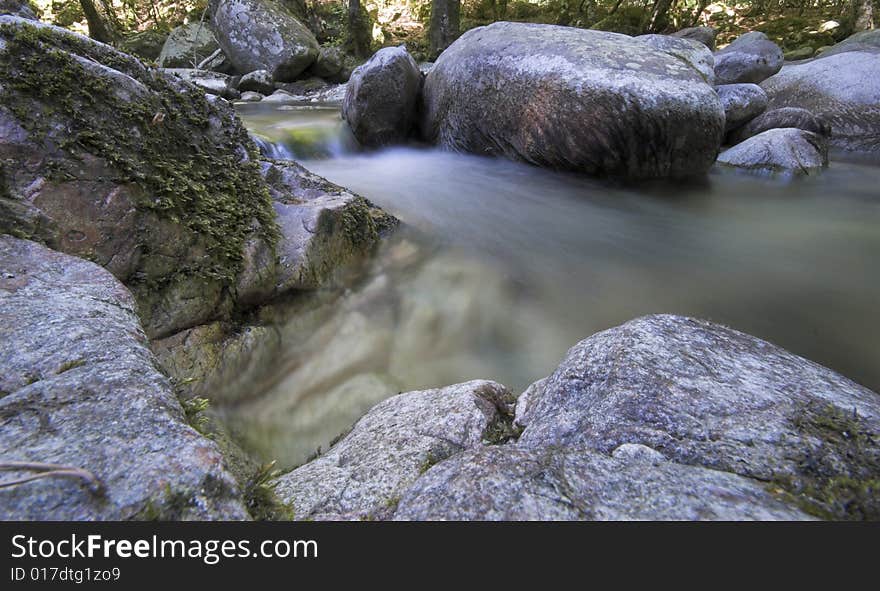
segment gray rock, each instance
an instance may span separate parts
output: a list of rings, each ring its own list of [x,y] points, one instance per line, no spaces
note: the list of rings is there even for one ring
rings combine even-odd
[[[753,83],[758,84],[777,73],[782,67],[784,58],[782,50],[763,33],[755,31],[740,36],[729,45],[715,53],[715,71],[717,84]]]
[[[138,321],[134,298],[110,273],[95,264],[54,251],[30,241],[0,235],[0,339],[4,344],[0,357],[0,456],[5,461],[57,464],[84,471],[81,477],[59,474],[0,489],[0,518],[7,520],[248,519],[237,484],[228,472],[216,444],[188,425],[183,411],[167,379],[157,369]],[[0,483],[39,474],[36,470],[2,471]]]
[[[245,91],[241,93],[240,101],[245,102],[258,102],[263,100],[264,96],[258,92],[249,91]]]
[[[36,22],[5,16],[0,17],[0,122],[2,174],[0,178],[0,231],[43,242],[52,248],[99,263],[129,287],[137,299],[144,328],[153,339],[227,315],[235,307],[237,290],[251,291],[239,279],[274,273],[274,255],[267,258],[268,269],[244,271],[255,242],[270,244],[275,230],[274,213],[256,160],[257,152],[229,103],[206,94],[180,78],[149,69],[134,58],[73,32]],[[41,40],[35,44],[21,42],[22,33],[38,31]],[[47,83],[66,90],[53,93],[41,92]]]
[[[854,50],[795,64],[787,65],[777,74],[761,84],[769,98],[769,108],[796,107],[808,110],[831,125],[832,133],[830,142],[833,147],[847,151],[880,153],[880,55],[871,51]]]
[[[635,37],[635,40],[644,43],[653,49],[661,51],[690,64],[702,76],[704,81],[710,85],[715,85],[714,62],[714,56],[710,50],[697,40],[676,38],[666,35],[649,34]]]
[[[126,36],[121,42],[119,47],[122,51],[136,56],[142,59],[154,61],[158,59],[169,35],[168,33],[153,29],[149,29],[144,31],[134,33]]]
[[[344,83],[348,81],[353,70],[357,63],[352,57],[347,55],[341,46],[324,46],[320,48],[318,56],[315,62],[310,69],[311,75],[318,77],[333,83]]]
[[[339,267],[365,256],[378,241],[380,234],[397,223],[395,219],[381,211],[365,199],[310,172],[294,162],[263,162],[263,172],[271,193],[282,237],[278,246],[279,264],[276,291],[280,293],[296,289],[312,289],[323,285]]]
[[[811,58],[815,53],[815,49],[811,46],[807,45],[788,52],[784,52],[784,61],[799,61]]]
[[[233,83],[233,77],[228,75],[213,71],[183,68],[163,68],[162,71],[168,74],[182,79],[196,86],[208,94],[219,96],[226,98],[232,99],[237,97]]]
[[[751,137],[770,129],[787,128],[795,128],[810,132],[828,138],[831,132],[829,124],[806,109],[794,107],[784,107],[766,111],[729,135],[729,144],[737,144]]]
[[[27,0],[0,0],[0,15],[11,15],[30,20],[39,20]]]
[[[263,100],[267,102],[290,103],[298,102],[298,97],[284,90],[279,89],[267,96],[265,96]]]
[[[827,140],[821,136],[795,128],[780,128],[765,131],[751,137],[722,152],[718,157],[718,163],[724,165],[761,173],[811,174],[827,166]]]
[[[345,515],[349,518],[366,517],[381,517],[393,511],[398,499],[417,478],[434,464],[466,449],[482,445],[482,441],[490,436],[494,426],[512,413],[513,395],[501,385],[487,381],[474,381],[440,389],[406,393],[381,402],[355,424],[351,432],[325,454],[280,478],[276,492],[283,501],[293,504],[298,519],[319,518],[323,515]]]
[[[212,0],[211,5],[215,34],[220,46],[238,71],[247,72],[266,69],[275,81],[291,81],[313,64],[318,55],[318,44],[313,34],[283,5],[273,0]]]
[[[623,444],[610,456],[590,450],[523,449],[513,446],[475,448],[459,454],[431,469],[403,495],[393,516],[395,520],[784,520],[809,519],[808,515],[774,497],[761,482],[726,472],[669,461],[659,452],[638,444]]]
[[[222,73],[230,75],[234,75],[237,73],[234,66],[224,53],[222,49],[219,48],[212,53],[198,64],[196,69],[203,70],[208,70]]]
[[[726,124],[725,131],[729,132],[743,125],[767,110],[768,99],[765,92],[758,85],[742,83],[744,84],[735,84],[723,85],[715,87],[725,111]]]
[[[857,51],[867,52],[876,54],[880,53],[880,29],[873,29],[859,32],[852,35],[846,39],[822,51],[817,57],[825,58],[842,53]]]
[[[724,113],[716,93],[691,62],[624,35],[565,27],[516,23],[496,23],[466,32],[442,54],[426,78],[423,91],[422,132],[425,139],[452,150],[508,157],[542,166],[625,178],[684,177],[701,175],[712,165],[723,135]],[[669,38],[694,53],[697,45]]]
[[[167,38],[158,57],[157,62],[160,67],[171,68],[195,68],[201,62],[220,48],[212,31],[206,23],[194,22],[175,28]]]
[[[382,146],[405,141],[416,122],[416,112],[422,78],[417,64],[403,46],[380,49],[364,64],[355,69],[350,78],[342,108],[342,114],[359,143],[368,147]]]
[[[242,76],[238,86],[239,91],[252,91],[267,95],[271,94],[276,90],[270,74],[267,70],[257,70]]]
[[[683,29],[671,34],[671,36],[697,41],[701,43],[714,52],[715,46],[715,40],[717,33],[715,28],[703,26],[697,26]]]

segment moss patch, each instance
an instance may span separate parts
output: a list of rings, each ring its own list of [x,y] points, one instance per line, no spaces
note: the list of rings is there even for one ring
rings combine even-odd
[[[808,406],[800,410],[792,420],[797,430],[803,436],[820,443],[799,458],[796,474],[777,476],[771,484],[771,489],[809,514],[827,520],[880,520],[880,454],[876,439],[877,434],[868,430],[862,418],[854,411],[846,411],[830,405],[824,407]]]

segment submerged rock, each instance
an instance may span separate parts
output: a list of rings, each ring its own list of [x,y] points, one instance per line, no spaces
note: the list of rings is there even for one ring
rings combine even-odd
[[[713,163],[723,134],[724,116],[718,97],[699,69],[686,59],[624,35],[557,26],[514,23],[497,23],[466,32],[442,54],[424,82],[421,130],[426,140],[452,150],[502,156],[552,168],[626,178],[685,177],[702,175]],[[668,37],[690,52],[697,52],[698,45]]]
[[[416,122],[416,112],[422,77],[417,64],[404,46],[380,49],[364,64],[354,71],[348,84],[342,107],[342,116],[348,123],[356,139],[364,146],[377,147],[405,141]]]
[[[729,132],[743,125],[765,111],[767,107],[768,101],[766,94],[760,87],[754,84],[729,84],[716,87],[719,97],[724,108],[726,121],[725,130]]]
[[[749,335],[703,321],[668,315],[642,317],[579,342],[552,375],[533,384],[517,401],[514,419],[508,406],[498,404],[493,426],[477,440],[473,431],[416,470],[417,461],[426,459],[432,441],[412,425],[433,425],[446,416],[446,433],[466,432],[447,419],[473,413],[474,399],[460,395],[472,385],[453,386],[455,395],[441,391],[403,394],[380,404],[325,455],[281,478],[280,495],[304,508],[308,517],[423,519],[739,519],[876,519],[880,514],[876,493],[880,471],[880,396],[831,371]],[[495,383],[492,392],[504,392]]]
[[[105,270],[91,262],[62,254],[30,241],[0,235],[0,339],[5,344],[0,353],[0,455],[4,462],[55,464],[75,470],[0,489],[0,518],[9,520],[248,519],[237,484],[228,472],[216,444],[190,426],[169,382],[157,369],[139,324],[135,301],[121,283]],[[3,472],[0,484],[39,474],[42,470],[37,468]]]
[[[146,67],[132,57],[67,30],[4,15],[0,21],[0,231],[40,241],[57,250],[90,259],[108,269],[134,293],[145,330],[150,337],[165,336],[228,314],[235,306],[242,277],[274,272],[274,257],[268,257],[267,269],[245,271],[248,251],[256,241],[272,252],[278,237],[271,200],[260,172],[256,149],[228,102],[210,98],[183,80]]]
[[[776,75],[761,84],[769,98],[769,108],[795,107],[805,109],[829,123],[832,131],[830,142],[833,147],[846,151],[880,153],[880,55],[873,51],[853,50],[800,63],[787,65]]]
[[[820,135],[794,128],[780,128],[761,132],[726,150],[718,156],[718,162],[723,165],[764,173],[809,174],[827,166],[827,140]]]
[[[750,83],[758,84],[777,73],[782,67],[784,59],[782,50],[763,33],[755,31],[742,35],[725,48],[715,53],[715,64],[716,84],[723,84]]]
[[[169,34],[163,45],[157,60],[158,66],[168,68],[195,68],[205,59],[220,48],[210,27],[206,23],[194,22],[176,28]]]
[[[220,46],[238,71],[244,73],[260,70],[267,70],[274,81],[292,81],[316,61],[319,48],[314,35],[282,4],[273,0],[212,0],[210,6],[215,34]]]
[[[827,138],[831,132],[829,124],[806,109],[794,107],[783,107],[766,111],[729,135],[729,143],[736,144],[765,131],[772,129],[785,128],[795,128],[814,133]]]

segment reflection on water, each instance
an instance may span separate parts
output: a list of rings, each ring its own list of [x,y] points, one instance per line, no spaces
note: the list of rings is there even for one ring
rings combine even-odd
[[[822,175],[789,183],[731,173],[714,173],[705,185],[630,189],[508,162],[427,150],[395,149],[364,155],[341,151],[332,158],[303,161],[304,166],[373,200],[414,228],[386,244],[361,286],[294,319],[287,328],[287,350],[271,388],[258,399],[231,411],[230,418],[250,447],[291,466],[328,441],[379,400],[398,391],[443,385],[478,377],[495,379],[518,391],[553,370],[571,344],[596,332],[648,313],[670,312],[707,318],[759,336],[830,367],[876,390],[880,389],[880,274],[880,166],[835,163]],[[285,126],[290,112],[264,115],[272,126]],[[331,115],[298,112],[299,124],[313,115],[321,128]],[[249,125],[260,133],[262,125],[249,118]]]

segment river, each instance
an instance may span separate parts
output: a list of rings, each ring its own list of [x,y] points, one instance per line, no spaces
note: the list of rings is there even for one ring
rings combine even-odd
[[[245,447],[286,467],[302,462],[316,447],[324,447],[376,402],[397,392],[450,384],[476,378],[495,379],[518,392],[553,370],[570,346],[594,333],[648,313],[676,313],[709,319],[769,340],[880,392],[880,165],[835,160],[823,174],[801,179],[766,178],[716,170],[702,183],[627,187],[509,162],[418,147],[397,148],[359,154],[334,107],[282,107],[265,105],[240,105],[240,112],[251,131],[272,142],[273,156],[297,158],[307,168],[366,197],[402,220],[409,227],[387,242],[356,287],[314,305],[285,324],[285,358],[258,397],[223,412]]]

